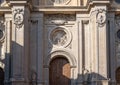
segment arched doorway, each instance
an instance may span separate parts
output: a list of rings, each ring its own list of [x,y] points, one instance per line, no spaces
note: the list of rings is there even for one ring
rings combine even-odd
[[[0,85],[4,85],[4,72],[2,68],[0,66]]]
[[[116,80],[117,84],[120,84],[120,66],[116,71]]]
[[[49,75],[49,85],[70,85],[70,77],[71,71],[70,73],[71,68],[70,70],[70,64],[67,59],[62,56],[59,56],[55,58],[50,62]]]

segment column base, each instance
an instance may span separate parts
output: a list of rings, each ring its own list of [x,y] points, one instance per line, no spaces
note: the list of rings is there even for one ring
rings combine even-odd
[[[109,80],[99,80],[98,82],[97,80],[97,85],[110,85],[109,81],[110,82]]]
[[[29,83],[25,82],[25,79],[23,78],[11,78],[10,81],[11,84],[9,85],[29,85]]]

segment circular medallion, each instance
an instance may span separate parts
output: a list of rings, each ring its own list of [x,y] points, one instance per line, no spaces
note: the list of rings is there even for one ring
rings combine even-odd
[[[69,2],[71,0],[50,0],[54,3],[57,4],[63,4]]]
[[[55,28],[50,34],[50,41],[51,41],[53,45],[60,46],[64,46],[68,45],[69,41],[70,43],[71,37],[70,38],[71,34],[65,29],[60,27],[59,28]]]

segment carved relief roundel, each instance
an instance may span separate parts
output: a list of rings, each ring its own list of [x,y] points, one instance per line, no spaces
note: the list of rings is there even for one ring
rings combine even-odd
[[[58,4],[63,4],[71,0],[51,0],[53,3]]]
[[[69,43],[71,39],[70,34],[66,29],[62,28],[57,28],[53,30],[50,35],[50,39],[53,45],[60,46],[65,46],[69,44],[67,43]]]

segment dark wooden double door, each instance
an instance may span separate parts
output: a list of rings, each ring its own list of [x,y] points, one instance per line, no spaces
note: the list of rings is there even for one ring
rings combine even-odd
[[[62,57],[59,56],[59,57],[52,60],[50,64],[49,73],[49,85],[70,85],[70,73],[71,75],[70,68],[70,64],[66,58]]]

